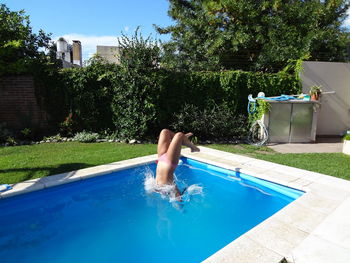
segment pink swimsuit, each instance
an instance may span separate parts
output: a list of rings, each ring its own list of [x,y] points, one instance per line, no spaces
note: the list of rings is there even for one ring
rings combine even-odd
[[[161,155],[156,162],[158,165],[158,162],[163,162],[169,165],[171,168],[176,169],[177,165],[178,164],[174,164],[168,159],[167,154],[168,153],[165,153]]]

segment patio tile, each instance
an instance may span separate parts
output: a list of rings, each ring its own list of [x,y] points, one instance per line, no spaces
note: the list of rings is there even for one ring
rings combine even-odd
[[[346,190],[345,190],[341,188],[335,187],[331,185],[322,184],[315,182],[314,182],[306,186],[314,193],[320,195],[321,195],[330,199],[337,200],[343,200],[347,197],[350,196],[350,189]]]
[[[302,178],[297,179],[294,181],[293,182],[299,185],[303,186],[307,186],[311,184],[312,183],[314,182],[312,181],[311,181],[301,177]]]
[[[251,166],[259,168],[264,168],[262,169],[268,170],[273,169],[277,164],[271,162],[260,160],[253,160],[244,164],[247,166]]]
[[[233,155],[228,155],[223,158],[230,161],[240,162],[238,163],[244,164],[255,160],[257,160],[249,157],[246,157],[246,156],[231,154]]]
[[[308,192],[310,193],[306,193],[302,196],[293,202],[310,209],[313,209],[322,213],[329,214],[335,210],[339,205],[340,203],[339,201],[327,198],[321,195],[316,194],[312,193]]]
[[[268,171],[268,169],[266,168],[257,167],[250,165],[248,165],[244,164],[243,166],[242,164],[240,168],[243,170],[248,171],[248,173],[246,174],[253,176],[256,174],[262,174]]]
[[[334,244],[321,238],[317,237],[313,235],[310,235],[295,249],[293,251],[287,258],[288,262],[301,263],[343,263],[350,262],[350,255],[349,250]]]
[[[343,179],[330,176],[325,175],[321,177],[323,178],[319,178],[318,183],[323,184],[345,190],[350,191],[350,181]]]
[[[303,171],[300,175],[302,178],[307,180],[315,182],[316,181],[317,181],[324,176],[325,175],[323,175],[319,173],[309,171],[305,170],[303,170]]]
[[[287,224],[294,226],[299,229],[305,232],[310,233],[327,217],[327,215],[316,210],[304,207],[297,203],[293,202],[275,214],[273,217]]]
[[[231,167],[231,169],[234,168],[239,168],[243,165],[240,163],[232,160],[222,159],[216,159],[217,163],[221,165],[222,164],[223,164],[227,165]]]
[[[283,171],[283,173],[294,176],[298,177],[302,177],[305,170],[304,170],[297,168],[284,165],[278,164],[277,164],[271,169],[274,171]]]
[[[63,184],[70,182],[81,180],[82,180],[81,176],[77,175],[76,176],[76,171],[71,171],[73,172],[64,173],[51,176],[45,177],[40,180],[42,184],[44,184],[45,187],[50,187]]]
[[[346,248],[349,249],[349,255],[350,253],[350,198],[347,198],[339,207],[320,224],[316,229],[313,234],[318,236],[333,243]]]
[[[302,231],[294,226],[283,222],[275,218],[271,217],[256,227],[249,231],[246,235],[251,239],[265,247],[279,254],[284,255],[288,255],[301,241],[307,237],[308,233]]]
[[[281,180],[285,182],[291,182],[297,180],[299,177],[286,173],[285,174],[283,170],[280,171],[276,170],[269,170],[265,172],[265,176],[266,175],[272,178],[277,178],[275,179]]]
[[[16,195],[30,192],[42,189],[45,187],[43,183],[41,181],[37,180],[33,181],[27,181],[20,183],[19,183],[12,185],[13,189],[3,192],[0,194],[2,198],[8,197]]]
[[[218,157],[222,159],[225,159],[238,162],[240,163],[244,163],[256,160],[256,159],[249,157],[231,153],[229,153],[213,149],[204,147],[198,147],[202,150],[198,153],[206,153],[210,155]],[[193,154],[198,154],[196,153],[190,153]],[[186,151],[189,152],[191,151]]]
[[[259,244],[247,237],[242,236],[202,262],[207,263],[257,263],[255,262],[264,263],[269,263],[273,262],[278,263],[283,259],[283,256],[279,254],[267,249],[263,246]]]

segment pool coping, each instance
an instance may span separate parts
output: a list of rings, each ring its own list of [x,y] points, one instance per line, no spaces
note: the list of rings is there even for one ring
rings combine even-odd
[[[201,151],[192,153],[187,149],[182,150],[182,156],[243,173],[259,178],[304,191],[305,194],[212,255],[203,262],[209,263],[216,262],[238,262],[242,263],[269,262],[307,263],[314,262],[350,262],[350,181],[345,180],[322,174],[230,153],[200,146]],[[12,196],[84,179],[107,174],[120,170],[154,162],[158,156],[155,154],[83,169],[42,178],[29,180],[12,185],[13,189],[0,193],[0,200]]]

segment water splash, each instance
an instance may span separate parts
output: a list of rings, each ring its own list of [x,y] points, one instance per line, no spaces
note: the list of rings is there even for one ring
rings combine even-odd
[[[161,198],[169,200],[169,202],[177,202],[181,199],[182,202],[189,202],[192,195],[203,195],[203,187],[197,184],[193,184],[188,186],[183,182],[178,180],[174,174],[174,180],[179,186],[180,184],[184,186],[180,198],[176,197],[176,184],[166,185],[158,185],[154,173],[150,169],[145,172],[144,187],[147,194],[157,193],[160,194]]]

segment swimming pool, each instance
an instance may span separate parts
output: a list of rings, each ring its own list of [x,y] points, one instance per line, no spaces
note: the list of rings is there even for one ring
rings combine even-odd
[[[197,191],[190,194],[185,192],[184,203],[170,202],[156,193],[149,194],[145,191],[144,182],[146,176],[155,172],[155,164],[144,165],[102,176],[0,200],[0,254],[1,262],[71,262],[75,261],[90,262],[198,262],[208,257],[300,196],[303,192],[232,171],[186,158],[182,158],[183,164],[178,167],[176,171],[180,189],[193,185],[200,186],[203,192]]]

